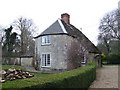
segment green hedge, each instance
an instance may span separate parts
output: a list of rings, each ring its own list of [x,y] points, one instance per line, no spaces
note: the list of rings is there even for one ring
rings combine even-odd
[[[120,64],[120,54],[110,54],[104,58],[108,64]]]
[[[37,88],[35,89],[42,88],[88,88],[93,81],[95,80],[96,76],[96,65],[91,64],[91,65],[86,66],[78,68],[79,69],[75,69],[70,71],[62,72],[60,73],[47,75],[46,77],[40,78],[39,77],[35,79],[35,78],[34,76],[32,80],[32,77],[31,80],[28,80],[27,78],[27,80],[22,82],[20,86],[18,81],[18,83],[17,83],[18,85],[11,85],[11,87],[24,89],[27,90],[25,89],[30,89]],[[6,88],[4,85],[3,84],[3,88]],[[8,88],[10,87],[6,87]],[[29,83],[30,82],[32,83]]]

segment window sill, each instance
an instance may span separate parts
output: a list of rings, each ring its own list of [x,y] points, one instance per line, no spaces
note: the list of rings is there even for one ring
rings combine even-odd
[[[48,68],[52,66],[42,66],[40,67],[44,68],[48,67]]]
[[[52,44],[50,43],[48,44],[41,44],[41,46],[50,46]]]
[[[80,63],[85,64],[87,62],[82,62]]]

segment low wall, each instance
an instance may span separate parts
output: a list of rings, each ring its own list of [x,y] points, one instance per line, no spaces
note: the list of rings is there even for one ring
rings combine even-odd
[[[32,66],[33,57],[29,58],[21,58],[21,66]]]
[[[32,66],[33,61],[33,57],[15,57],[9,58],[11,57],[7,58],[9,57],[5,57],[3,58],[2,59],[2,64],[11,64],[25,66]]]

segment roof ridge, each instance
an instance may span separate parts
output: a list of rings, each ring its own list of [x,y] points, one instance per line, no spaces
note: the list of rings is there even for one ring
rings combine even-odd
[[[61,19],[58,19],[58,21],[64,33],[68,33],[67,32],[62,22],[61,23]]]

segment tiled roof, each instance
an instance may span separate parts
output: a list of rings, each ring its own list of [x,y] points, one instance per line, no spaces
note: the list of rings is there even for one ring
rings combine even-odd
[[[42,35],[51,34],[64,33],[58,21],[59,20],[56,21],[44,31],[39,35]]]
[[[70,24],[65,23],[63,20],[59,19],[56,21],[49,27],[39,35],[36,37],[34,38],[37,38],[41,36],[48,35],[53,35],[62,34],[66,34],[76,38],[77,39],[82,43],[84,44],[85,47],[86,45],[86,49],[87,48],[89,52],[94,53],[100,53],[100,52],[94,44],[85,36],[82,32],[72,25]]]

